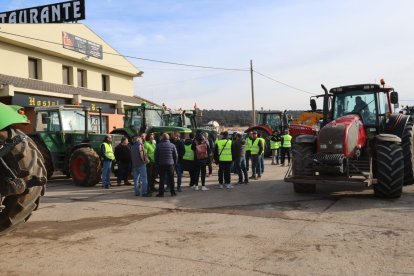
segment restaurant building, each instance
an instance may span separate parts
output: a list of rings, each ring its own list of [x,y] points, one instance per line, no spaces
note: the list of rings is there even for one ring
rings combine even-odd
[[[84,24],[0,24],[0,102],[7,104],[19,105],[25,107],[25,112],[33,124],[34,120],[34,108],[40,106],[47,106],[65,104],[85,105],[90,107],[92,116],[98,116],[98,110],[101,109],[103,117],[103,132],[110,132],[113,127],[123,127],[123,107],[136,105],[148,101],[134,95],[134,77],[140,77],[143,73]],[[23,130],[29,133],[33,128],[32,123]],[[97,125],[91,127],[98,129]]]

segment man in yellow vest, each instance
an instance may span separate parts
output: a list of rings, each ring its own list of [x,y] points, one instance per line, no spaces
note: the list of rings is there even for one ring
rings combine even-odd
[[[195,153],[192,149],[192,146],[194,138],[194,133],[190,133],[188,138],[184,141],[184,148],[182,160],[182,170],[184,171],[188,171],[190,175],[190,185],[191,187],[195,185],[196,184],[195,173],[195,164],[196,160],[195,157]]]
[[[223,183],[227,189],[234,188],[231,184],[231,175],[230,171],[233,158],[232,155],[232,143],[231,139],[228,139],[228,132],[226,131],[222,133],[222,139],[216,141],[216,144],[214,152],[215,163],[219,165],[218,176],[219,185],[220,189],[224,189]]]
[[[100,147],[101,158],[103,166],[102,171],[102,188],[109,189],[110,185],[111,185],[110,181],[110,177],[112,161],[116,159],[115,158],[112,146],[112,137],[111,135],[107,135],[104,139]]]
[[[252,139],[253,133],[251,132],[249,132],[246,139],[246,146],[245,151],[246,151],[245,155],[246,163],[246,170],[249,171],[249,166],[251,153]]]
[[[264,150],[262,141],[258,138],[258,134],[257,131],[253,131],[252,136],[253,134],[251,150],[252,171],[252,176],[249,178],[252,179],[257,180],[261,178],[261,174],[260,159],[262,154]]]
[[[291,148],[292,136],[290,135],[288,130],[285,130],[284,134],[281,138],[281,162],[283,167],[285,164],[285,155],[287,155],[288,160],[288,164],[290,164],[290,152]]]
[[[278,165],[279,163],[280,152],[281,142],[281,138],[278,131],[277,130],[273,132],[272,136],[270,136],[270,145],[272,152],[272,165]]]

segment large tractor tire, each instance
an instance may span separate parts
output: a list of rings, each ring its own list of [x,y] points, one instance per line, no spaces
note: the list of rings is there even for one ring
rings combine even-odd
[[[388,142],[380,142],[377,146],[376,167],[376,173],[377,183],[373,185],[375,196],[382,198],[399,198],[401,195],[404,182],[404,158],[402,150],[402,146],[399,144]]]
[[[71,175],[73,182],[77,185],[88,187],[94,186],[99,182],[101,174],[102,169],[100,160],[98,155],[93,149],[88,147],[75,149],[71,155],[69,163]]]
[[[297,176],[310,177],[314,175],[312,165],[312,161],[311,157],[315,150],[315,143],[294,143],[292,146],[292,175]],[[315,193],[316,189],[316,183],[293,183],[293,188],[296,193]]]
[[[27,140],[16,145],[14,149],[3,158],[6,164],[13,170],[17,177],[22,178],[30,188],[26,188],[22,194],[6,196],[2,203],[5,207],[0,213],[0,235],[5,234],[16,228],[19,224],[23,223],[29,219],[33,211],[37,209],[40,201],[40,196],[43,194],[47,180],[46,170],[43,162],[43,158],[35,143],[27,136]],[[19,130],[9,128],[0,131],[0,143],[3,143],[8,137],[11,138],[17,135],[25,135]],[[4,185],[3,180],[8,176],[4,168],[0,166],[0,185]]]
[[[410,123],[408,123],[403,133],[402,140],[402,146],[404,158],[404,185],[407,185],[414,184],[414,166],[413,168],[414,161],[414,140],[413,125],[410,121]]]
[[[50,179],[52,177],[54,170],[54,168],[51,154],[44,142],[37,136],[31,136],[31,138],[35,143],[38,149],[42,155],[44,160],[44,165],[46,169],[47,174],[47,178]]]

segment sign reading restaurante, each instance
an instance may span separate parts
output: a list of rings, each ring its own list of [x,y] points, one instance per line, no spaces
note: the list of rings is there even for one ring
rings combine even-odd
[[[12,11],[4,12],[0,12],[0,23],[53,23],[72,22],[80,20],[85,19],[85,4],[84,0],[77,0],[75,1],[70,1],[47,5]]]

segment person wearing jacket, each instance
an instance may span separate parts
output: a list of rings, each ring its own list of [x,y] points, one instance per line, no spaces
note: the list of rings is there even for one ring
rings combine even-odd
[[[195,184],[194,189],[199,191],[199,184],[200,172],[201,174],[201,183],[202,185],[201,190],[204,191],[210,190],[205,186],[206,170],[206,166],[208,165],[210,156],[210,148],[208,142],[205,138],[201,130],[197,130],[197,132],[192,144],[192,149],[195,153],[195,176],[194,174]],[[200,150],[204,151],[199,153],[202,157],[197,154]]]
[[[154,157],[156,145],[154,138],[154,133],[149,133],[145,135],[145,138],[144,149],[146,153],[148,158],[148,162],[146,166],[147,175],[147,179],[148,185],[150,192],[154,192],[158,191],[155,187],[155,182],[156,172],[157,174],[155,167],[155,157]]]
[[[275,130],[270,138],[270,145],[272,152],[272,165],[277,165],[279,164],[280,150],[281,142],[281,138],[279,134],[279,131]]]
[[[207,132],[205,132],[204,135],[204,137],[208,143],[208,144],[210,148],[210,154],[209,158],[208,167],[209,171],[207,176],[206,174],[206,177],[210,177],[212,174],[212,169],[213,169],[212,165],[213,161],[214,143],[213,141],[209,136]]]
[[[176,163],[177,165],[178,157],[177,151],[175,145],[170,142],[170,136],[166,133],[161,134],[161,140],[157,144],[155,152],[155,163],[159,169],[160,180],[159,185],[159,191],[157,197],[164,197],[164,186],[166,183],[168,187],[170,187],[171,196],[176,196],[174,184],[174,170]]]
[[[234,158],[233,160],[235,167],[237,173],[239,178],[238,184],[247,184],[248,182],[248,177],[245,160],[245,153],[246,141],[242,139],[242,134],[238,132],[235,136],[235,139],[232,144],[232,154]],[[243,179],[244,176],[244,181]]]
[[[215,162],[219,165],[218,176],[219,185],[220,190],[224,188],[223,183],[227,189],[234,188],[231,184],[231,172],[230,174],[232,159],[233,161],[231,147],[232,149],[232,140],[228,138],[228,132],[226,131],[222,133],[222,138],[216,142],[214,153]]]
[[[252,176],[249,178],[257,180],[261,178],[261,176],[260,159],[264,149],[263,146],[262,141],[261,143],[260,138],[257,137],[258,135],[257,131],[253,131],[252,136],[251,154],[252,168]]]
[[[177,131],[172,134],[172,138],[171,142],[175,145],[177,152],[178,158],[177,162],[175,166],[175,170],[177,177],[177,191],[180,192],[182,191],[181,187],[183,170],[182,161],[183,163],[184,148],[184,144],[182,140],[180,139],[180,135]]]
[[[195,154],[193,150],[192,149],[192,145],[194,138],[194,133],[189,133],[189,138],[184,141],[184,148],[182,166],[184,171],[188,171],[190,176],[190,187],[194,186],[195,184]]]
[[[103,165],[101,179],[102,177],[102,188],[109,189],[110,185],[111,185],[110,180],[111,167],[112,163],[115,159],[115,157],[112,146],[112,137],[111,135],[107,135],[101,144],[100,149],[100,154],[101,160]]]
[[[115,147],[115,151],[114,153],[116,161],[118,166],[117,181],[118,186],[120,186],[123,180],[125,185],[131,185],[131,184],[128,180],[129,175],[131,170],[131,149],[127,138],[126,137],[122,137],[120,143]]]
[[[147,175],[146,165],[148,162],[148,158],[146,152],[145,152],[143,143],[141,137],[136,137],[134,143],[131,148],[131,154],[132,166],[134,181],[134,187],[135,195],[138,196],[142,195],[144,197],[148,197],[152,195],[148,188]],[[139,182],[141,182],[141,190],[140,187]]]

